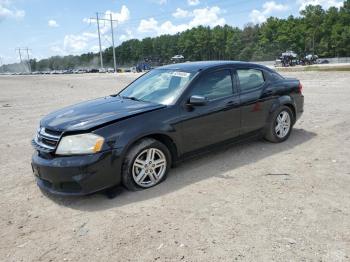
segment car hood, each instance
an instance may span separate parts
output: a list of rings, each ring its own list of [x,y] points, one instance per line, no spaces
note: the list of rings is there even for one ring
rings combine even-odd
[[[165,107],[166,106],[162,105],[128,99],[124,99],[118,96],[108,96],[70,106],[51,113],[41,120],[41,125],[49,129],[60,131],[67,131],[88,130],[110,122],[113,122],[133,116]]]

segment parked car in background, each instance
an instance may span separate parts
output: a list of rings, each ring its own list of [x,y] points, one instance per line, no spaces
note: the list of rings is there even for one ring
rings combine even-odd
[[[318,57],[317,55],[309,54],[305,56],[303,60],[305,65],[312,65],[316,63],[317,63]]]
[[[88,73],[98,73],[99,71],[99,69],[93,68],[92,68],[88,70]]]
[[[276,67],[282,67],[282,60],[280,59],[276,59],[274,65]]]
[[[329,60],[325,59],[318,59],[317,62],[317,64],[329,64],[330,63]]]
[[[293,51],[287,51],[283,53],[282,53],[279,59],[280,59],[283,67],[285,67],[294,66],[298,64],[298,55]]]
[[[261,65],[251,63],[222,61],[209,61],[168,65],[150,71],[134,81],[119,93],[71,106],[49,114],[41,120],[37,133],[32,142],[35,151],[32,158],[32,167],[40,188],[55,194],[80,195],[88,194],[120,184],[131,190],[138,190],[155,186],[164,180],[172,166],[192,154],[197,153],[216,145],[225,144],[249,137],[263,137],[270,142],[277,143],[287,140],[291,133],[294,124],[303,112],[304,98],[302,94],[302,84],[296,79],[286,79],[273,70]]]

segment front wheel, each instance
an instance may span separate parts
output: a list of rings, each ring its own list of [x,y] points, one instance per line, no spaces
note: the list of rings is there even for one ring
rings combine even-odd
[[[271,119],[271,121],[269,121],[265,136],[265,139],[271,142],[275,143],[279,143],[284,141],[288,139],[292,130],[294,118],[293,119],[293,114],[290,108],[286,106],[282,106],[272,114]]]
[[[168,148],[162,143],[154,139],[146,138],[148,139],[143,139],[136,143],[128,152],[123,164],[122,177],[123,185],[128,189],[132,191],[149,188],[154,186],[165,180],[167,174],[171,165],[171,157]]]

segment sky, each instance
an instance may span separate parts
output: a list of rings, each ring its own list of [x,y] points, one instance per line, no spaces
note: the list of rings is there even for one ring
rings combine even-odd
[[[88,52],[95,52],[99,51],[96,20],[91,20],[99,11],[99,17],[109,19],[111,13],[114,21],[115,46],[126,40],[134,38],[141,39],[147,37],[152,37],[164,34],[174,34],[201,25],[214,27],[214,26],[227,24],[241,28],[248,23],[262,23],[270,16],[285,18],[291,15],[298,16],[301,9],[309,4],[320,4],[325,8],[342,6],[343,0],[222,0],[104,0],[10,0],[0,0],[0,65],[19,61],[19,55],[15,48],[29,48],[29,58],[41,59],[55,55],[66,55],[71,54],[75,55]],[[104,48],[111,46],[111,23],[101,21],[101,41]],[[27,52],[23,51],[22,56],[27,57]]]

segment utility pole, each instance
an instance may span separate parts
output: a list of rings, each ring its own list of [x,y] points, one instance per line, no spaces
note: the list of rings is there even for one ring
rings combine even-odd
[[[20,63],[22,63],[21,49],[22,48],[16,48],[16,51],[18,51],[20,60]]]
[[[30,74],[31,72],[31,67],[29,54],[29,50],[32,50],[27,48],[29,47],[24,48],[24,51],[25,49],[27,53],[27,57],[28,61],[27,59],[29,70]]]
[[[21,47],[17,48],[14,50],[18,51],[19,56],[21,65],[23,62],[22,55],[21,51],[26,51],[27,55],[27,62],[29,71],[31,74],[31,67],[30,62],[29,51],[32,50],[27,47],[25,48],[19,48]]]
[[[21,66],[18,68],[22,68],[22,62],[21,48],[16,48],[16,51],[18,51],[20,60],[20,64]]]
[[[99,22],[102,21],[106,21],[110,22],[111,26],[112,43],[113,51],[114,66],[114,70],[115,72],[117,71],[116,64],[115,43],[114,45],[114,35],[113,22],[118,22],[117,20],[113,20],[112,13],[110,13],[110,18],[108,19],[99,17],[99,13],[97,11],[96,16],[96,18],[90,18],[90,20],[96,20],[97,23],[98,33],[99,42],[100,52],[101,68],[103,68],[102,53],[101,42],[100,29]]]
[[[2,57],[0,57],[0,63],[1,73],[3,73],[4,72],[3,63]]]
[[[103,58],[102,54],[101,39],[100,32],[99,19],[99,15],[97,11],[96,13],[96,17],[98,32],[99,43],[100,57],[101,69],[103,69]]]
[[[114,72],[117,73],[116,62],[115,46],[114,41],[114,33],[113,24],[112,13],[110,13],[110,21],[111,25],[112,41],[113,54],[114,66]]]

